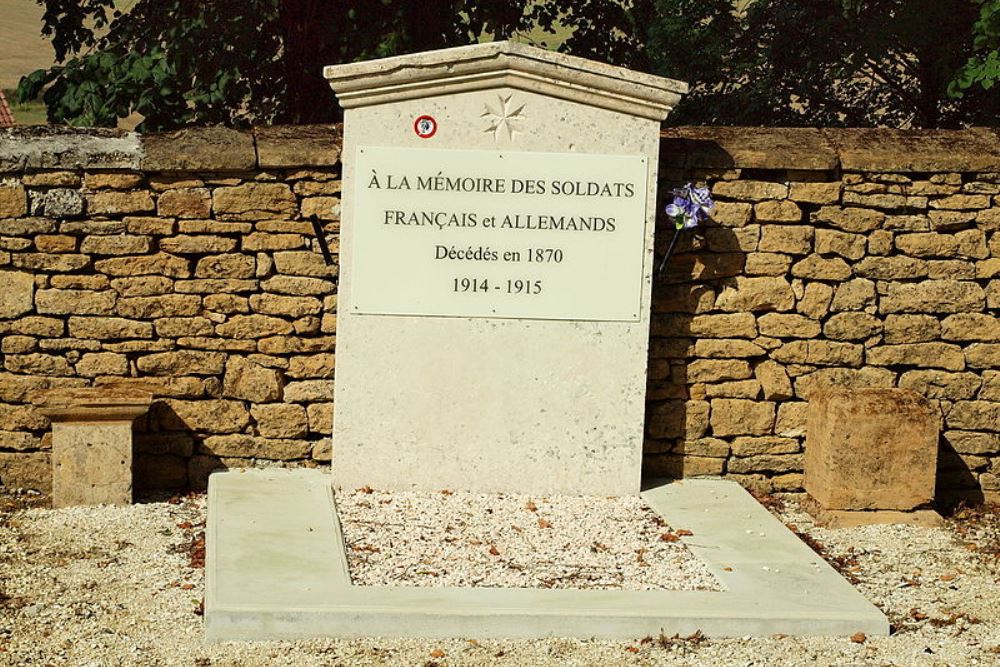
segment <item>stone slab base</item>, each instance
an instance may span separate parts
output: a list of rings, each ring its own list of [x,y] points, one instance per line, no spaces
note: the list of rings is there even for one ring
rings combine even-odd
[[[322,637],[376,636],[499,638],[577,637],[628,640],[659,633],[689,635],[699,630],[709,636],[832,635],[845,637],[860,631],[870,635],[887,635],[890,627],[885,616],[734,482],[701,479],[670,483],[643,492],[647,501],[670,525],[693,532],[684,542],[696,555],[706,561],[726,591],[639,591],[382,587],[352,586],[329,475],[315,470],[238,470],[213,474],[209,481],[205,616],[206,640],[289,640]]]
[[[938,527],[944,525],[944,519],[937,511],[929,509],[907,511],[889,510],[872,510],[868,511],[848,510],[836,510],[823,508],[815,499],[807,496],[803,499],[802,507],[814,517],[820,525],[831,528],[846,528],[863,525],[886,524],[902,524],[926,527]]]

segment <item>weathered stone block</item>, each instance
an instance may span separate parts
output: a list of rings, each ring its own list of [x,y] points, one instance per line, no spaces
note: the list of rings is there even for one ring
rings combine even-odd
[[[78,375],[86,377],[94,377],[102,375],[128,375],[128,360],[125,355],[108,352],[99,353],[85,353],[76,364],[75,368]]]
[[[891,282],[886,285],[886,292],[881,299],[880,308],[882,313],[956,313],[982,310],[985,304],[985,294],[983,289],[974,282],[947,280],[928,280],[917,283],[903,283]]]
[[[163,376],[201,375],[220,375],[223,371],[225,360],[225,355],[219,352],[181,350],[177,351],[150,354],[139,357],[136,362],[137,369],[143,374]]]
[[[761,239],[758,247],[761,251],[804,255],[811,253],[815,230],[810,226],[800,226],[796,225],[788,226],[767,225],[763,227]]]
[[[930,342],[922,343],[877,346],[868,350],[867,359],[868,364],[880,366],[893,366],[904,365],[928,368],[942,368],[948,370],[960,371],[965,369],[965,357],[960,347],[952,344]]]
[[[305,437],[308,431],[308,421],[306,409],[299,405],[293,404],[264,404],[251,407],[251,414],[256,422],[259,434],[268,438],[298,438]]]
[[[711,417],[710,422],[713,435],[718,436],[741,435],[766,435],[772,432],[775,422],[775,404],[770,402],[736,399],[727,399],[719,398],[711,401]]]
[[[219,236],[207,235],[179,235],[162,239],[160,243],[160,249],[166,252],[177,254],[193,254],[226,253],[235,249],[237,244],[236,239]]]
[[[805,449],[805,487],[808,493],[826,509],[845,510],[913,510],[933,502],[940,419],[938,412],[928,400],[908,390],[890,389],[830,389],[813,396],[809,403],[808,432]]]
[[[781,313],[770,313],[759,317],[758,324],[761,335],[777,338],[815,338],[820,334],[821,328],[820,324],[816,321],[800,315]]]
[[[817,229],[815,239],[815,252],[822,255],[829,254],[835,254],[856,261],[865,255],[866,241],[864,236],[835,230]]]
[[[310,125],[259,127],[254,129],[259,166],[263,168],[312,166],[325,167],[336,165],[339,160],[342,137],[341,125]]]
[[[33,306],[35,284],[33,275],[29,273],[20,271],[8,271],[0,270],[0,319],[11,319],[31,311]]]
[[[101,340],[139,338],[152,338],[153,332],[153,327],[151,323],[120,318],[86,317],[70,317],[69,322],[70,335],[77,338],[92,338]]]
[[[760,222],[792,223],[801,222],[803,214],[799,206],[795,202],[787,200],[767,200],[757,203],[754,207],[754,215],[756,220]]]
[[[223,395],[228,397],[245,399],[255,403],[263,403],[280,400],[282,396],[283,380],[279,371],[262,366],[242,357],[233,356],[226,362]]]
[[[804,400],[809,400],[815,393],[824,391],[830,388],[862,389],[877,388],[892,388],[896,376],[892,371],[882,368],[863,367],[858,369],[842,368],[826,368],[798,377],[795,382],[795,395]]]
[[[151,194],[146,191],[125,192],[121,191],[99,191],[87,195],[87,210],[92,215],[115,215],[141,213],[147,213],[156,210]]]
[[[231,187],[220,187],[213,192],[213,208],[216,214],[238,219],[253,219],[263,217],[277,217],[277,215],[290,215],[295,212],[296,200],[289,187],[282,183],[262,183],[253,182]]]
[[[173,317],[192,316],[198,314],[201,309],[201,298],[195,295],[175,294],[161,294],[163,295],[120,298],[117,304],[117,311],[122,316],[139,319],[149,319],[165,317]]]
[[[142,140],[144,152],[142,167],[144,171],[179,171],[183,172],[198,171],[248,171],[256,168],[256,158],[253,137],[250,133],[222,127],[189,128],[171,133],[144,135]]]
[[[19,184],[4,184],[0,186],[0,218],[15,218],[27,214],[27,197],[24,187]]]
[[[811,216],[814,222],[828,224],[841,230],[853,233],[867,233],[880,227],[886,217],[884,212],[864,208],[829,206],[825,206]]]
[[[729,198],[756,201],[767,199],[783,199],[788,196],[789,188],[787,184],[761,181],[745,180],[735,180],[731,181],[720,181],[713,186],[713,195]]]
[[[792,275],[801,278],[836,281],[846,280],[853,274],[849,265],[842,258],[825,258],[818,254],[812,254],[793,265],[792,270]]]
[[[775,360],[787,363],[834,366],[847,366],[856,367],[862,365],[863,347],[859,344],[813,340],[789,341],[772,352],[772,356]]]
[[[899,380],[899,387],[912,390],[931,399],[966,400],[974,398],[983,383],[979,376],[971,372],[959,373],[952,373],[930,370],[915,370],[903,373]]]
[[[822,329],[827,337],[834,340],[861,340],[866,339],[881,332],[882,328],[882,321],[868,313],[858,312],[843,312],[832,315]]]
[[[831,310],[835,312],[846,311],[859,311],[874,305],[876,298],[876,286],[874,282],[863,278],[857,278],[841,284],[836,289],[831,305]]]
[[[716,306],[719,310],[737,312],[772,311],[786,311],[793,308],[795,300],[791,286],[786,279],[775,277],[747,277],[739,276],[730,284],[723,288],[716,300]]]
[[[159,253],[154,255],[135,257],[124,257],[95,261],[95,268],[97,272],[113,276],[130,276],[153,275],[166,276],[176,278],[187,278],[190,274],[190,269],[186,259],[164,253]]]
[[[188,218],[208,218],[211,213],[212,200],[209,190],[205,188],[179,188],[167,190],[158,196],[157,209],[158,215],[165,217]]]

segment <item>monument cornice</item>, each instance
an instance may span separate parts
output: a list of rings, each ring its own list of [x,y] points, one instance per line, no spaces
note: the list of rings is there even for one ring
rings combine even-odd
[[[509,41],[501,41],[355,63],[327,66],[323,71],[343,108],[353,108],[435,96],[506,87],[532,92],[659,121],[666,117],[688,89],[685,82],[655,76]]]

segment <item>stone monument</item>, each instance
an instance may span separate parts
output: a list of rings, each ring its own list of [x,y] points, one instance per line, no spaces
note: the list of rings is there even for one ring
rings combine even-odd
[[[497,42],[325,68],[325,74],[344,109],[344,169],[334,433],[334,484],[345,488],[428,489],[613,495],[638,493],[640,480],[660,124],[687,89],[684,83],[509,42]]]
[[[57,389],[40,392],[35,398],[39,411],[52,422],[52,502],[54,507],[105,504],[127,505],[132,503],[133,484],[132,467],[132,425],[134,420],[148,411],[153,399],[152,393],[88,388],[84,389]]]

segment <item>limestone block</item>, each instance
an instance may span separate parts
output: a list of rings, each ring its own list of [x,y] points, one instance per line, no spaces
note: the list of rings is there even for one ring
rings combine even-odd
[[[253,257],[240,254],[221,254],[202,258],[198,261],[195,273],[196,278],[250,279],[255,276],[255,261]]]
[[[788,311],[794,306],[794,296],[791,286],[786,279],[775,277],[746,277],[740,276],[735,278],[733,284],[726,286],[719,295],[716,302],[716,307],[721,310],[738,312],[755,311]]]
[[[934,497],[940,415],[928,400],[909,390],[893,389],[829,389],[811,396],[808,411],[804,485],[808,493],[825,509],[844,510],[910,510],[930,504]]]
[[[142,166],[144,171],[241,171],[252,170],[256,165],[253,137],[250,133],[222,127],[203,127],[183,130],[170,133],[144,135],[142,141],[144,152]]]
[[[89,389],[63,389],[44,392],[37,397],[40,412],[52,420],[52,501],[54,507],[101,504],[130,504],[132,500],[132,421],[147,411],[152,401],[152,394],[140,392],[118,392],[105,388]]]
[[[787,184],[761,181],[745,180],[736,180],[734,181],[723,181],[715,184],[713,193],[717,196],[754,201],[769,199],[785,199],[788,195],[789,189]]]
[[[26,193],[24,187],[18,184],[5,184],[0,187],[0,218],[14,218],[24,215],[27,211],[27,204]]]
[[[12,319],[32,310],[34,294],[34,277],[29,273],[18,271],[0,271],[0,319]]]
[[[824,206],[817,212],[813,214],[813,222],[825,223],[847,232],[856,233],[865,233],[875,230],[882,224],[886,217],[885,213],[865,208],[830,206]]]
[[[214,192],[213,208],[217,214],[239,219],[253,219],[257,217],[278,217],[272,214],[292,214],[296,205],[296,200],[289,187],[282,183],[247,183],[239,186],[217,188]]]
[[[209,190],[205,188],[178,188],[168,190],[160,195],[157,202],[157,210],[159,215],[165,217],[188,218],[208,218],[211,213],[211,198]]]
[[[263,168],[314,166],[334,166],[339,161],[341,141],[341,125],[299,125],[295,126],[258,127],[254,129],[259,166]]]
[[[262,403],[281,399],[283,383],[280,372],[260,365],[242,357],[232,356],[226,363],[223,393],[226,397],[241,398],[257,403]]]

